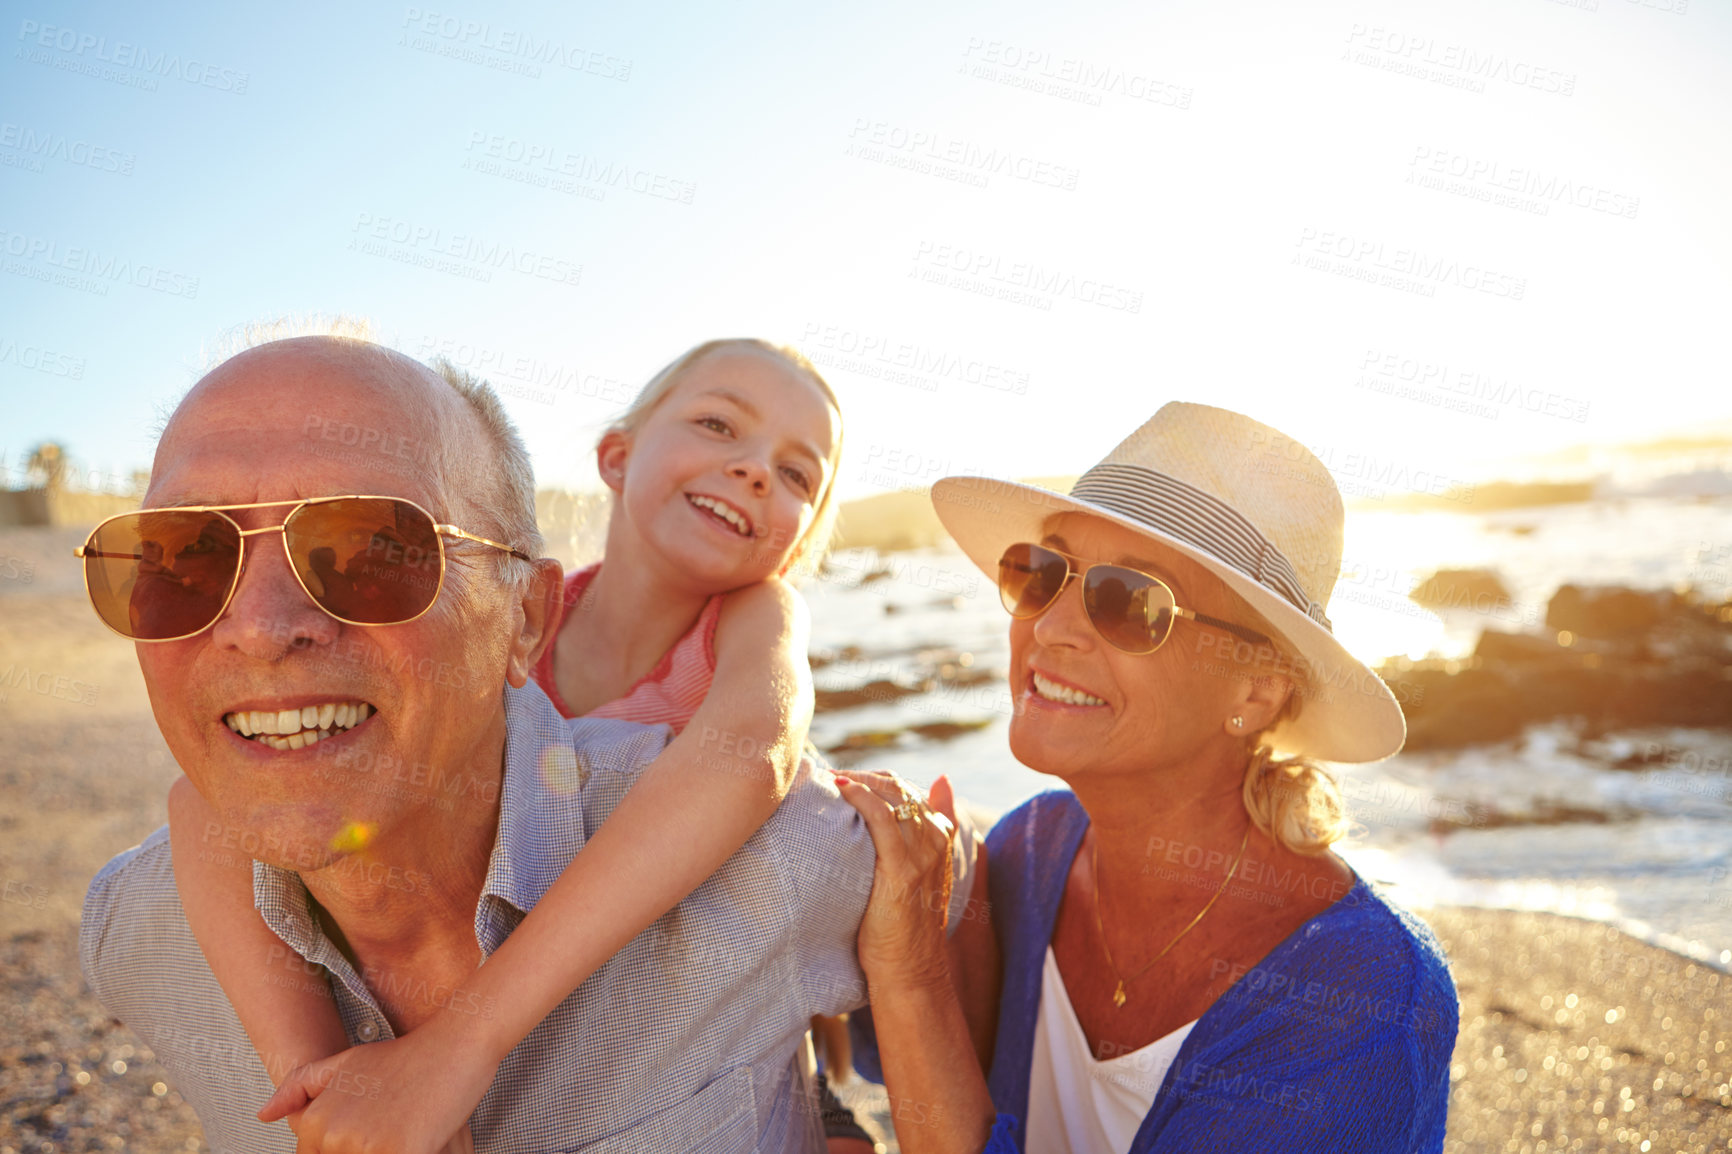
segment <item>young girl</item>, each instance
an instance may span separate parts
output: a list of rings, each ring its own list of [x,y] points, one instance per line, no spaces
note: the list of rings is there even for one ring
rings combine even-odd
[[[561,713],[668,724],[678,733],[521,925],[474,976],[473,1002],[495,1005],[495,1044],[406,1059],[392,1070],[442,1072],[408,1081],[415,1092],[393,1095],[392,1111],[345,1101],[342,1122],[355,1137],[408,1128],[431,1139],[409,1147],[432,1150],[449,1134],[452,1149],[467,1148],[466,1117],[485,1093],[498,1062],[591,973],[721,866],[776,809],[796,769],[813,709],[804,604],[782,577],[820,556],[834,519],[834,477],[842,442],[839,404],[814,367],[797,353],[752,339],[699,344],[661,371],[597,445],[598,470],[614,496],[604,563],[568,575],[563,618],[534,675]],[[322,976],[291,981],[264,973],[257,960],[284,952],[252,907],[250,863],[216,864],[195,852],[196,831],[214,815],[184,778],[169,798],[176,877],[191,928],[279,1090],[260,1117],[268,1121],[301,1109],[320,1092],[318,1080],[289,1072],[349,1046]],[[387,1045],[414,1048],[417,1031]]]

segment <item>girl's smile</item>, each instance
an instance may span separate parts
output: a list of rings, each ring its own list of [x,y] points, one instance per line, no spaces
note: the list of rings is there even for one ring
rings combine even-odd
[[[704,511],[710,518],[721,522],[737,535],[745,537],[752,537],[756,535],[752,521],[745,513],[726,501],[709,495],[686,493],[686,499],[694,508]]]

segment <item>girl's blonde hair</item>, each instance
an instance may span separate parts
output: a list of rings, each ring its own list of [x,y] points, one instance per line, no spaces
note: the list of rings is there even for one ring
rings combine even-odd
[[[1314,691],[1307,661],[1292,659],[1293,648],[1269,621],[1229,590],[1238,605],[1234,620],[1269,636],[1278,656],[1274,665],[1292,684],[1292,690],[1280,713],[1265,729],[1247,737],[1249,760],[1242,783],[1242,802],[1254,825],[1284,848],[1303,855],[1320,856],[1348,834],[1350,826],[1345,803],[1335,776],[1319,761],[1302,756],[1277,757],[1269,737],[1285,723],[1298,717],[1307,697]]]
[[[604,434],[636,432],[689,370],[709,355],[730,352],[748,352],[773,358],[807,378],[840,416],[841,407],[836,394],[809,359],[792,346],[779,345],[756,338],[723,338],[704,342],[686,351],[658,372]],[[842,433],[839,427],[828,461],[830,474],[815,506],[813,519],[799,541],[794,544],[780,570],[781,576],[798,578],[813,573],[822,562],[834,530],[837,512],[836,476],[842,451]]]

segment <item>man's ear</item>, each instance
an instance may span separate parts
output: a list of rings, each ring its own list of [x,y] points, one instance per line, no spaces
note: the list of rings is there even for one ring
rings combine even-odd
[[[598,470],[603,481],[613,492],[620,493],[623,489],[625,470],[631,447],[631,433],[611,429],[601,439],[596,449]]]
[[[560,562],[551,558],[542,558],[534,563],[534,575],[521,599],[522,628],[508,655],[507,682],[515,688],[523,688],[545,649],[554,642],[561,621],[563,606],[563,571]]]

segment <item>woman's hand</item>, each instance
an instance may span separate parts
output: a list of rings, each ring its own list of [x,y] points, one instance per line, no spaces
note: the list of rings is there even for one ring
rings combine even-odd
[[[861,770],[851,775],[835,775],[842,796],[862,815],[876,848],[876,863],[870,899],[859,929],[858,954],[874,999],[889,985],[948,989],[950,982],[945,933],[952,883],[951,850],[956,831],[953,794],[946,778],[940,777],[931,789],[930,804],[923,803],[895,775]]]
[[[474,1048],[442,1045],[432,1022],[400,1038],[357,1046],[292,1071],[259,1113],[262,1122],[289,1116],[297,1135],[297,1154],[473,1154],[467,1118],[491,1084],[495,1070],[461,1058]]]
[[[921,804],[894,775],[868,772],[836,776],[843,797],[862,814],[874,842],[877,858],[872,889],[859,932],[859,956],[868,984],[881,1067],[901,1149],[907,1154],[975,1154],[985,1148],[994,1124],[994,1109],[949,972],[946,926],[951,884],[951,843],[956,834],[953,796],[947,779],[940,777],[930,792],[930,805]]]

